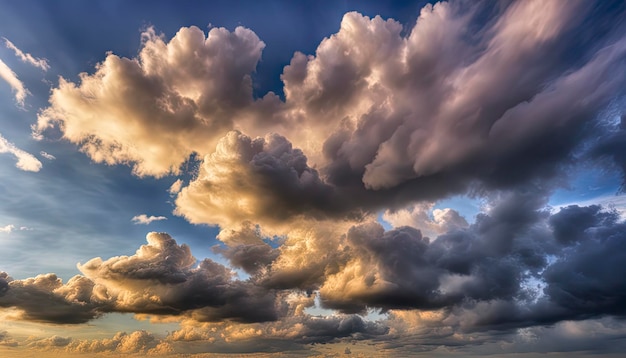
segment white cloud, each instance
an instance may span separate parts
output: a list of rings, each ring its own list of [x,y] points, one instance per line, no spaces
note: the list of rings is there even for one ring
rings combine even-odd
[[[11,233],[15,228],[15,226],[10,224],[3,227],[0,227],[0,232],[9,233]]]
[[[20,58],[23,62],[28,63],[44,71],[46,71],[50,68],[48,63],[45,58],[37,58],[33,57],[30,53],[25,53],[14,45],[13,43],[6,38],[4,38],[6,47],[14,51],[16,56]]]
[[[55,156],[48,153],[44,151],[42,151],[41,150],[40,155],[43,157],[49,160],[55,160],[56,158]]]
[[[145,214],[141,214],[136,216],[135,216],[130,220],[132,221],[136,224],[140,224],[147,225],[155,221],[167,220],[167,218],[163,216],[148,216]]]
[[[17,76],[1,59],[0,61],[0,78],[4,79],[11,87],[15,93],[15,99],[18,104],[23,107],[26,96],[29,93]]]
[[[168,191],[169,191],[169,193],[173,195],[178,194],[181,190],[183,183],[184,182],[180,179],[177,179],[170,187]]]
[[[16,167],[20,169],[26,171],[37,172],[42,168],[42,164],[36,157],[31,154],[24,151],[18,148],[12,143],[7,140],[0,134],[0,153],[8,153],[13,155],[17,160]]]
[[[179,174],[181,164],[194,152],[205,153],[214,148],[216,140],[233,127],[233,121],[247,108],[253,104],[251,75],[260,59],[264,43],[250,30],[240,27],[231,32],[223,28],[212,28],[207,35],[197,27],[183,28],[167,43],[150,28],[142,34],[142,48],[137,59],[122,58],[110,53],[93,74],[83,74],[78,85],[61,77],[58,88],[53,89],[50,99],[51,106],[40,113],[34,131],[36,139],[47,128],[57,125],[62,129],[64,138],[76,144],[95,161],[110,164],[132,164],[134,173],[140,176],[148,175],[160,177],[169,173]]]
[[[395,211],[386,210],[381,218],[396,228],[403,226],[411,226],[420,230],[424,236],[434,238],[443,233],[457,229],[469,227],[467,221],[455,210],[450,208],[438,209],[433,209],[435,203],[423,203],[413,205],[409,207]]]

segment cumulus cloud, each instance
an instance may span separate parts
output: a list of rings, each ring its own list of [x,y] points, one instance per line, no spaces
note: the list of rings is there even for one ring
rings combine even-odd
[[[395,227],[410,226],[419,229],[424,236],[435,238],[439,235],[455,229],[467,228],[468,224],[465,218],[460,215],[456,210],[450,208],[438,209],[433,209],[434,203],[423,203],[414,205],[408,208],[392,211],[388,210],[384,212],[382,219]]]
[[[275,297],[273,293],[255,285],[251,282],[235,280],[233,271],[207,258],[199,262],[193,257],[187,245],[179,245],[167,233],[153,233],[147,235],[148,244],[143,246],[132,256],[113,257],[107,260],[96,258],[78,266],[79,270],[89,279],[105,288],[108,296],[113,299],[115,311],[124,312],[167,314],[179,315],[185,313],[200,321],[212,321],[229,319],[239,321],[262,321],[276,319]]]
[[[0,60],[0,78],[4,79],[10,86],[15,93],[15,99],[18,105],[22,107],[24,106],[24,102],[26,97],[29,93],[17,76],[6,63]]]
[[[588,9],[583,2],[551,3],[538,12],[541,2],[527,1],[507,6],[499,20],[488,24],[470,44],[465,36],[467,27],[477,26],[470,12],[466,15],[459,3],[443,3],[425,7],[408,37],[402,37],[399,23],[350,13],[345,15],[339,32],[323,41],[313,57],[297,54],[283,72],[286,100],[279,110],[283,127],[278,128],[294,152],[300,151],[307,160],[306,167],[315,168],[313,187],[300,186],[301,194],[292,191],[293,185],[256,176],[255,189],[247,178],[240,211],[252,217],[254,207],[275,200],[281,210],[289,198],[298,197],[296,209],[311,215],[343,215],[385,208],[397,210],[414,200],[436,200],[454,193],[511,188],[530,180],[548,180],[559,174],[571,160],[582,142],[606,136],[592,129],[592,122],[619,92],[625,78],[612,75],[626,48],[624,41],[609,42],[603,49],[588,54],[582,63],[571,63],[563,60],[563,53],[578,45],[573,26]],[[231,133],[218,144],[219,149],[205,158],[203,171],[196,183],[181,191],[177,211],[195,223],[223,224],[244,214],[225,212],[215,217],[213,194],[201,195],[198,184],[209,181],[207,173],[240,173],[242,165],[258,165],[254,139]],[[270,215],[282,220],[289,212],[264,210],[261,220]],[[227,161],[225,151],[240,157],[237,166]],[[531,19],[537,26],[530,27],[519,18]],[[282,183],[290,193],[275,193]],[[215,174],[211,184],[228,176]],[[523,46],[512,46],[523,35]],[[221,190],[238,189],[220,184]],[[247,130],[256,131],[253,124]]]
[[[129,333],[123,332],[118,332],[111,338],[88,340],[74,340],[66,345],[65,351],[72,353],[105,353],[130,354],[134,353],[151,354],[163,354],[172,353],[173,349],[168,342],[164,342],[159,339],[149,332],[142,330]]]
[[[275,320],[278,314],[275,293],[249,281],[235,280],[232,270],[208,259],[197,262],[186,245],[179,245],[166,233],[151,233],[147,236],[148,244],[141,247],[135,255],[114,257],[107,260],[96,258],[77,266],[83,275],[74,276],[65,284],[54,274],[46,274],[22,280],[14,280],[5,273],[0,273],[0,307],[18,308],[18,319],[42,322],[73,324],[86,322],[108,312],[126,312],[177,315],[185,314],[198,321],[214,321],[229,320],[247,322]]]
[[[286,138],[275,134],[260,138],[252,138],[239,132],[233,131],[220,140],[215,151],[204,158],[197,178],[179,192],[176,201],[176,214],[183,216],[193,223],[202,223],[227,227],[235,226],[247,221],[263,221],[269,224],[275,224],[283,220],[303,215],[323,218],[333,205],[333,188],[324,183],[316,170],[308,166],[306,157],[301,150],[294,148]],[[232,200],[235,192],[237,197]]]
[[[134,217],[130,220],[136,224],[140,224],[147,225],[155,221],[158,221],[167,220],[167,218],[163,216],[148,216],[145,214],[142,214],[134,216]]]
[[[81,323],[107,312],[127,312],[177,316],[186,324],[168,338],[173,342],[199,341],[212,345],[210,351],[227,350],[235,341],[258,349],[269,342],[306,344],[340,341],[344,339],[389,340],[419,335],[441,345],[487,341],[486,331],[497,329],[505,332],[559,322],[623,315],[625,289],[620,274],[621,270],[625,225],[616,212],[601,210],[599,206],[585,207],[571,206],[551,215],[540,187],[495,195],[487,210],[466,228],[456,228],[432,240],[422,236],[419,230],[405,226],[386,231],[376,222],[356,224],[344,234],[318,231],[290,235],[281,247],[261,249],[253,232],[230,232],[225,256],[235,265],[247,270],[254,276],[246,281],[239,281],[228,268],[206,259],[198,264],[186,245],[179,245],[165,233],[152,233],[147,236],[148,243],[131,256],[114,257],[107,260],[96,258],[77,266],[84,276],[76,276],[64,284],[53,273],[23,280],[14,280],[5,273],[0,273],[0,306],[17,308],[20,319],[56,323]],[[126,349],[121,336],[109,341],[72,341],[63,345],[77,351],[117,351],[140,352],[174,347],[137,332],[138,338]],[[314,304],[315,289],[322,305],[345,313],[324,317],[314,317],[304,312]],[[370,309],[392,310],[388,321],[371,322],[355,314]],[[401,327],[414,321],[423,323],[403,333]],[[240,262],[240,256],[252,260]]]
[[[6,38],[3,37],[6,47],[14,51],[16,56],[20,58],[24,62],[41,69],[41,70],[46,71],[50,68],[48,62],[45,58],[34,58],[30,53],[25,53],[14,45],[13,43]]]
[[[17,160],[16,167],[22,170],[26,171],[37,172],[41,169],[42,165],[40,161],[33,155],[18,148],[12,143],[5,139],[0,133],[0,153],[8,153],[14,156]]]
[[[83,323],[100,315],[102,307],[106,306],[106,298],[101,295],[97,288],[94,293],[94,282],[81,276],[75,276],[65,284],[54,274],[45,274],[22,280],[14,280],[5,273],[0,272],[0,307],[15,307],[20,311],[17,318],[31,321],[57,323],[66,323],[70,324]]]
[[[151,28],[142,33],[142,48],[137,59],[121,58],[111,53],[98,67],[94,74],[82,74],[79,84],[61,78],[58,88],[54,89],[50,98],[51,106],[40,113],[34,132],[40,132],[51,126],[58,125],[66,139],[76,144],[96,162],[132,164],[134,173],[141,176],[147,175],[160,176],[170,173],[178,173],[180,165],[194,152],[206,153],[215,146],[215,140],[233,126],[233,121],[241,109],[252,103],[252,85],[250,76],[260,58],[264,45],[252,31],[239,26],[233,33],[223,28],[212,28],[206,36],[199,28],[182,28],[168,43]]]

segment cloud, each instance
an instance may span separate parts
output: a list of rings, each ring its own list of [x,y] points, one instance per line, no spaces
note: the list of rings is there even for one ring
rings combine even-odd
[[[626,225],[617,212],[596,206],[568,206],[553,210],[547,206],[549,196],[581,161],[602,158],[601,167],[623,169],[623,124],[609,125],[603,111],[624,95],[626,42],[619,30],[606,30],[594,6],[582,1],[545,2],[530,0],[492,7],[483,3],[445,2],[424,6],[416,23],[405,31],[398,21],[347,13],[337,33],[321,41],[313,56],[296,53],[283,71],[284,101],[273,94],[254,99],[252,76],[265,45],[251,30],[212,28],[207,35],[197,27],[183,28],[169,41],[151,28],[144,32],[138,58],[121,58],[110,52],[91,74],[83,73],[77,83],[61,78],[33,130],[38,135],[55,126],[95,162],[129,165],[137,176],[184,174],[181,164],[197,153],[203,160],[190,181],[177,179],[168,190],[175,199],[174,213],[192,223],[218,226],[221,244],[213,248],[229,262],[231,268],[209,259],[199,260],[166,233],[150,233],[135,254],[104,259],[97,257],[77,266],[81,273],[64,284],[53,273],[19,281],[0,273],[0,307],[16,307],[21,319],[57,323],[82,323],[108,312],[130,312],[181,321],[181,329],[167,336],[173,345],[163,345],[144,331],[107,340],[67,344],[80,351],[118,351],[128,339],[128,352],[144,352],[192,341],[211,352],[240,352],[367,339],[385,349],[436,350],[438,346],[487,345],[497,340],[515,352],[524,352],[523,340],[541,333],[569,343],[583,327],[596,327],[610,337],[619,337],[624,328],[608,329],[624,313],[626,290],[622,276]],[[456,193],[480,198],[487,203],[471,224],[454,209],[434,209],[437,202]],[[305,313],[317,300],[322,307],[336,312],[320,318]],[[142,214],[131,220],[141,225],[166,218]],[[375,322],[359,316],[374,311],[389,315]],[[394,228],[387,230],[375,219],[379,212]],[[248,273],[242,280],[231,267]],[[534,347],[551,347],[544,340]]]
[[[148,245],[143,245],[135,255],[114,257],[105,261],[100,258],[95,258],[77,267],[84,275],[77,275],[64,284],[55,274],[47,274],[22,280],[14,280],[5,273],[0,273],[0,307],[13,307],[18,309],[17,318],[30,321],[71,324],[83,323],[108,312],[126,312],[175,315],[186,314],[199,321],[215,321],[228,320],[250,322],[273,320],[277,318],[274,293],[247,281],[234,280],[234,273],[221,265],[206,258],[198,264],[186,245],[179,246],[168,234],[150,233],[147,237]]]
[[[0,273],[0,307],[15,307],[20,311],[16,318],[30,321],[72,324],[83,323],[100,315],[100,309],[107,305],[106,298],[99,294],[98,289],[94,293],[94,282],[81,276],[72,277],[65,285],[55,274],[46,274],[22,280],[14,280],[5,273]]]
[[[419,229],[424,236],[435,238],[439,235],[455,229],[460,229],[468,227],[467,221],[455,210],[450,208],[438,209],[433,209],[434,203],[425,203],[418,205],[414,205],[407,208],[395,211],[386,210],[383,214],[382,219],[395,227],[410,226]]]
[[[148,244],[141,247],[135,255],[114,257],[104,261],[97,257],[83,264],[78,264],[78,268],[86,278],[105,288],[107,294],[114,302],[114,311],[127,312],[180,315],[184,313],[199,321],[209,321],[230,320],[251,322],[277,319],[274,304],[275,294],[260,287],[256,287],[252,282],[235,280],[234,275],[228,268],[208,259],[204,259],[197,264],[187,245],[178,245],[167,233],[153,233],[147,235]]]
[[[18,105],[22,107],[24,106],[24,102],[27,94],[29,94],[28,90],[24,86],[15,73],[0,59],[0,77],[6,81],[10,85],[12,89],[15,93],[15,99]]]
[[[17,347],[19,343],[15,340],[11,338],[7,331],[0,331],[0,346]]]
[[[30,53],[25,53],[14,45],[13,43],[6,38],[2,37],[4,38],[6,47],[14,51],[16,56],[20,58],[24,62],[36,67],[46,72],[50,67],[46,59],[42,58],[34,58]]]
[[[244,349],[267,349],[268,342],[278,342],[282,345],[339,342],[343,339],[403,342],[417,335],[435,345],[470,344],[491,340],[485,332],[496,330],[506,332],[560,322],[623,316],[624,287],[619,273],[625,250],[620,246],[626,229],[617,212],[604,211],[598,206],[586,207],[570,206],[550,215],[541,187],[496,194],[487,209],[467,228],[456,228],[431,240],[422,236],[417,229],[405,226],[386,231],[376,222],[355,224],[345,235],[332,231],[293,232],[278,249],[260,248],[256,231],[228,232],[226,255],[233,265],[247,269],[254,276],[244,281],[238,280],[228,268],[206,258],[198,264],[186,245],[179,245],[166,233],[150,233],[147,242],[133,256],[119,256],[104,260],[96,258],[77,266],[83,275],[74,277],[64,284],[53,273],[23,280],[14,280],[5,273],[0,274],[0,306],[17,308],[18,319],[54,323],[82,323],[108,312],[126,312],[175,317],[184,323],[181,330],[171,333],[169,345],[138,332],[126,350],[120,339],[97,341],[72,341],[64,345],[76,351],[115,351],[142,352],[154,349],[177,349],[173,342],[197,341],[210,345],[210,352]],[[326,317],[315,317],[305,313],[305,308],[313,306],[316,289],[322,306],[344,312]],[[392,313],[387,320],[372,322],[353,313],[382,308]],[[402,326],[414,321],[420,321],[403,332]],[[233,342],[242,342],[238,349]]]
[[[216,139],[233,126],[233,122],[241,110],[252,103],[252,85],[250,76],[260,58],[264,45],[252,31],[239,26],[233,33],[223,28],[212,28],[207,36],[197,27],[183,28],[167,43],[151,27],[142,34],[142,48],[137,59],[121,58],[111,53],[98,65],[95,74],[82,74],[80,83],[76,84],[62,78],[50,98],[51,106],[40,113],[35,129],[37,133],[57,124],[62,131],[64,138],[76,144],[96,162],[132,164],[134,173],[141,176],[150,175],[159,177],[171,173],[178,174],[180,165],[194,152],[204,153],[214,148]]]
[[[152,29],[144,31],[138,58],[126,59],[110,53],[92,74],[83,74],[79,84],[62,79],[50,98],[51,105],[40,114],[34,134],[42,133],[51,126],[58,126],[66,139],[76,144],[96,162],[131,165],[137,176],[179,174],[181,164],[193,153],[206,154],[204,166],[232,164],[214,152],[215,146],[241,154],[240,160],[259,154],[257,136],[264,137],[266,147],[282,141],[289,143],[291,154],[307,160],[303,171],[313,182],[286,187],[291,191],[283,196],[270,186],[284,184],[258,167],[279,171],[298,163],[254,163],[261,185],[280,203],[274,221],[309,208],[312,215],[342,215],[402,208],[418,200],[435,201],[452,194],[510,188],[530,180],[551,180],[574,161],[574,154],[586,141],[607,135],[601,129],[589,130],[604,108],[621,93],[623,57],[626,43],[593,25],[591,6],[582,1],[556,2],[524,1],[494,9],[486,23],[481,14],[488,12],[482,4],[444,3],[424,6],[415,24],[404,36],[399,22],[346,13],[338,32],[322,41],[312,56],[296,53],[283,73],[285,101],[272,94],[253,100],[251,74],[259,61],[264,44],[252,31],[238,26],[233,32],[213,27],[206,36],[198,27],[182,28],[168,43]],[[191,221],[214,224],[217,219],[205,208],[193,213],[177,209]],[[596,44],[580,41],[577,24],[585,22]],[[178,200],[183,203],[196,189],[182,190]],[[228,132],[234,129],[251,139],[245,140]],[[577,61],[565,54],[578,50]],[[476,29],[468,37],[467,28]]]
[[[3,227],[0,227],[0,232],[9,233],[11,233],[15,228],[15,226],[10,224]]]
[[[42,151],[41,150],[40,155],[46,159],[51,160],[55,160],[56,158],[56,157],[44,151]]]
[[[72,353],[107,353],[130,354],[134,353],[153,354],[163,354],[172,353],[172,348],[168,342],[164,342],[149,332],[142,330],[129,333],[123,332],[118,332],[111,338],[88,340],[74,340],[66,346],[65,351]]]
[[[202,223],[227,227],[234,226],[246,221],[267,222],[271,224],[300,215],[324,217],[327,209],[331,209],[333,205],[333,188],[324,183],[316,170],[308,166],[306,157],[301,150],[293,148],[287,139],[278,135],[269,135],[264,138],[252,138],[233,130],[218,142],[215,152],[207,155],[202,162],[197,178],[180,191],[176,199],[176,214],[183,216],[192,223]],[[237,199],[233,201],[233,193],[237,193]]]
[[[0,134],[0,153],[8,153],[13,155],[17,160],[16,167],[22,170],[26,171],[37,172],[41,169],[42,165],[40,161],[36,157],[31,154],[24,151],[18,148],[12,143],[7,140]]]
[[[27,344],[31,347],[36,347],[42,349],[51,349],[63,347],[67,346],[72,340],[70,337],[54,336],[43,339],[34,339]]]
[[[28,231],[33,229],[25,226],[22,226],[18,228],[15,225],[9,224],[2,227],[0,227],[0,232],[6,233],[10,233],[16,230],[23,231]]]
[[[142,214],[135,216],[130,220],[132,221],[136,224],[140,224],[147,225],[155,221],[158,221],[167,220],[167,218],[163,216],[148,216],[145,214]]]
[[[182,188],[183,184],[183,182],[181,179],[177,179],[170,187],[168,190],[171,195],[175,195],[179,193]]]

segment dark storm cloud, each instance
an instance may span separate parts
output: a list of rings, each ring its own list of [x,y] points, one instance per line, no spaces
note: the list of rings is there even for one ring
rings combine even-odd
[[[615,211],[603,211],[599,206],[584,207],[570,206],[551,216],[546,210],[544,195],[541,190],[526,189],[500,196],[489,211],[478,216],[475,223],[466,229],[458,229],[442,235],[431,242],[411,227],[403,227],[384,232],[381,226],[373,223],[356,226],[346,235],[351,249],[346,265],[335,275],[330,275],[320,289],[322,302],[325,306],[347,312],[359,312],[368,307],[430,310],[444,308],[459,310],[467,327],[511,327],[551,323],[562,320],[611,315],[623,315],[626,295],[620,267],[625,258],[624,236],[626,226]],[[477,319],[469,319],[474,313]]]
[[[622,190],[626,190],[626,114],[622,114],[619,125],[609,130],[608,134],[604,137],[599,138],[598,142],[591,152],[591,157],[598,158],[607,157],[613,160],[614,163],[621,169],[623,177]]]

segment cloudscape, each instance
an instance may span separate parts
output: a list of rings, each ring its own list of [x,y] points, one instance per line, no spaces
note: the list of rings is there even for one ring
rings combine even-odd
[[[0,357],[87,357],[110,356],[203,357],[233,356],[398,357],[561,356],[620,356],[626,349],[626,199],[626,3],[620,1],[548,0],[490,1],[379,1],[89,2],[4,2],[0,23]]]

